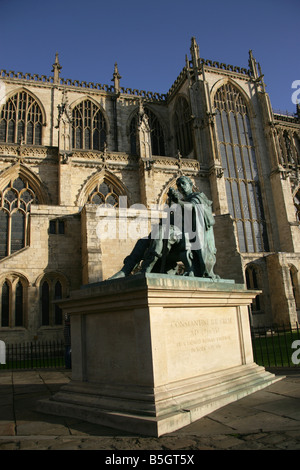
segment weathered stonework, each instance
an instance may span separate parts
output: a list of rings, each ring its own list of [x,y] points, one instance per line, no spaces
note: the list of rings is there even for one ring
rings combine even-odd
[[[47,413],[80,419],[127,431],[156,436],[171,432],[189,424],[225,405],[263,388],[280,379],[254,363],[249,322],[248,307],[256,293],[239,284],[229,281],[149,273],[89,285],[85,288],[71,293],[70,298],[63,300],[61,305],[71,318],[72,354],[73,361],[72,380],[49,399],[38,402],[38,410]]]

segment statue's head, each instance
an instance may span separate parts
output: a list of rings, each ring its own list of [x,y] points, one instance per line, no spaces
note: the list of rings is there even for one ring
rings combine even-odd
[[[184,194],[188,194],[192,192],[193,184],[192,180],[189,177],[185,176],[181,176],[176,180],[176,184],[178,188],[179,191]]]

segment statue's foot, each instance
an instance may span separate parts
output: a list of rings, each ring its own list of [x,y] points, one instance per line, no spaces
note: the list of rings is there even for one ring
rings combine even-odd
[[[195,276],[193,271],[186,271],[183,275],[185,276],[194,277]]]
[[[151,269],[153,268],[149,267],[146,267],[148,268],[142,268],[139,273],[145,274],[146,273],[151,273]]]
[[[116,273],[112,276],[107,279],[110,280],[115,279],[122,278],[126,277],[126,275],[124,271],[120,270],[120,271]]]

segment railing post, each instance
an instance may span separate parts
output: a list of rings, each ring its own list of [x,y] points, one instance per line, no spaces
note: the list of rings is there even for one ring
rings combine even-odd
[[[288,348],[287,342],[286,333],[285,325],[283,323],[283,329],[284,341],[286,354],[288,363],[288,367],[290,367],[290,352]]]
[[[30,359],[31,369],[33,369],[33,345],[31,341],[30,343]]]

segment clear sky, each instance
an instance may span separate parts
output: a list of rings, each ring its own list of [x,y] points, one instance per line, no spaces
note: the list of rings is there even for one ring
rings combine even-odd
[[[185,65],[185,55],[190,56],[191,37],[195,36],[199,45],[201,57],[242,67],[248,67],[248,51],[252,48],[254,57],[261,65],[273,109],[294,112],[296,108],[291,99],[293,82],[300,79],[299,47],[300,43],[300,0],[136,0],[0,0],[0,69],[33,73],[50,76],[56,51],[62,66],[61,77],[110,85],[115,62],[117,62],[121,76],[121,86],[162,93],[167,92]]]

